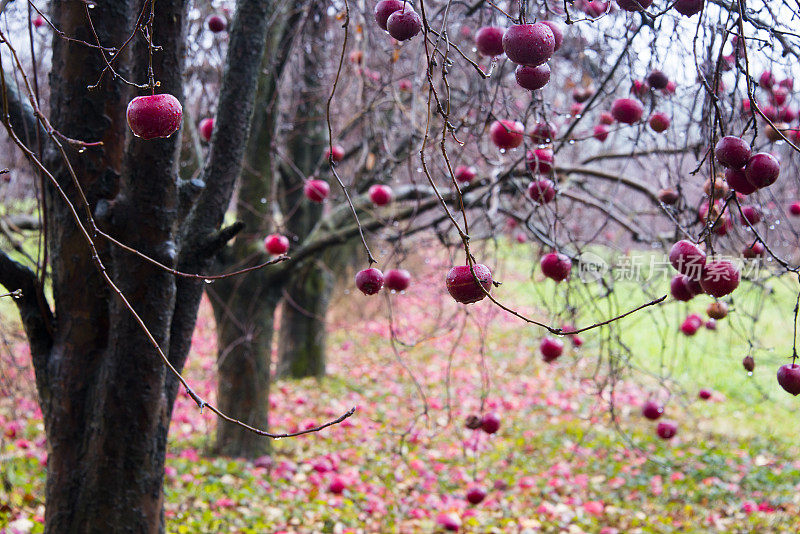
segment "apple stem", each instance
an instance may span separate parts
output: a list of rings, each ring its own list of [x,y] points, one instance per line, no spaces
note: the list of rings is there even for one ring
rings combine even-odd
[[[797,326],[798,312],[800,309],[800,291],[798,293],[794,309],[793,336],[792,366],[794,366],[798,357],[797,350]],[[800,281],[800,274],[797,279]]]

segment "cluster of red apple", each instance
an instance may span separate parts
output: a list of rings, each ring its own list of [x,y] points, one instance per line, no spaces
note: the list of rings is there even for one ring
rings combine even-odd
[[[542,88],[549,82],[551,71],[547,62],[560,47],[563,40],[563,34],[560,28],[556,23],[549,21],[543,21],[538,23],[513,25],[507,29],[491,26],[481,28],[475,35],[476,48],[481,55],[489,57],[496,57],[505,53],[510,60],[518,65],[515,71],[516,82],[522,87],[529,90],[537,90]]]
[[[721,259],[707,261],[706,253],[696,245],[686,240],[681,240],[673,245],[669,254],[669,260],[672,265],[680,274],[674,277],[671,284],[671,291],[677,300],[689,300],[696,295],[703,293],[719,298],[729,294],[738,287],[740,279],[739,269],[729,260]]]
[[[789,126],[798,119],[798,112],[788,102],[793,90],[794,80],[790,77],[778,81],[773,73],[769,70],[762,72],[759,78],[759,87],[767,93],[769,104],[758,104],[759,108],[765,117],[775,124],[774,128],[767,124],[764,129],[766,137],[773,143],[782,139],[779,132],[789,130],[785,133],[796,142],[800,141],[800,128],[796,127],[792,128]],[[742,102],[743,111],[748,115],[752,113],[750,99],[745,97]]]
[[[420,17],[414,10],[410,2],[402,0],[380,0],[375,7],[374,14],[376,22],[380,28],[388,32],[390,36],[399,41],[404,41],[410,39],[415,36],[421,31],[422,25],[422,21]]]
[[[389,290],[400,292],[405,290],[409,287],[411,280],[411,276],[408,270],[402,269],[391,269],[387,271],[385,275],[378,268],[370,268],[359,271],[355,276],[356,287],[366,295],[372,295],[376,294],[384,287]]]

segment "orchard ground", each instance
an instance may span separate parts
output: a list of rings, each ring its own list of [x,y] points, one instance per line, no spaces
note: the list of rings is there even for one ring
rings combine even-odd
[[[797,400],[778,388],[774,374],[791,353],[792,308],[798,287],[787,279],[767,279],[771,292],[744,284],[734,295],[730,315],[713,331],[702,329],[690,339],[678,333],[678,325],[689,312],[703,313],[711,298],[702,296],[687,304],[668,301],[621,320],[613,328],[583,333],[583,347],[571,347],[551,365],[543,362],[537,350],[544,331],[510,316],[486,300],[465,308],[453,302],[444,289],[444,274],[452,263],[444,258],[419,258],[405,264],[415,278],[406,294],[365,297],[352,286],[340,289],[330,317],[329,377],[322,381],[277,381],[271,392],[271,429],[277,432],[297,430],[332,419],[356,405],[356,414],[341,424],[312,435],[273,442],[273,455],[253,462],[210,457],[206,453],[214,436],[215,416],[199,410],[184,393],[179,396],[172,426],[165,481],[167,531],[180,533],[349,532],[438,532],[437,516],[448,511],[460,516],[463,532],[798,532],[800,524]],[[0,533],[42,532],[46,455],[41,416],[36,405],[27,349],[12,302],[1,300],[3,353],[0,407]],[[488,245],[481,258],[504,284],[492,292],[502,302],[545,323],[561,326],[571,305],[579,310],[578,327],[615,315],[666,293],[669,280],[619,282],[609,299],[592,298],[606,289],[579,283],[574,271],[570,288],[542,278],[533,246],[502,241]],[[211,308],[204,302],[186,375],[200,395],[214,401],[216,348]],[[666,402],[664,418],[678,421],[678,434],[670,442],[658,439],[653,422],[641,417],[641,405],[651,394]],[[502,417],[500,432],[490,435],[464,428],[465,416],[495,411]],[[474,483],[486,488],[487,498],[475,507],[463,497]],[[749,377],[740,362],[747,353],[756,357],[755,373]],[[710,402],[697,399],[699,388],[714,390]],[[334,479],[345,484],[340,496],[329,490]],[[754,327],[743,327],[745,314],[758,316]],[[395,322],[390,329],[388,304]]]

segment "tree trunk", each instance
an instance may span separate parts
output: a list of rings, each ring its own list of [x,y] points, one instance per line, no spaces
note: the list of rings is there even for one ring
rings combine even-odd
[[[239,279],[218,281],[207,291],[215,303],[214,308],[217,325],[218,355],[217,367],[219,408],[231,416],[251,426],[267,429],[271,354],[274,313],[278,300],[277,290],[260,284],[258,277],[245,277]],[[236,425],[220,420],[217,428],[215,453],[228,456],[254,458],[269,452],[269,441]],[[230,295],[225,302],[220,301],[225,295]]]
[[[282,377],[300,378],[312,376],[322,378],[326,371],[326,316],[333,288],[333,277],[326,267],[309,262],[295,274],[285,290],[281,318],[278,349],[278,375]]]

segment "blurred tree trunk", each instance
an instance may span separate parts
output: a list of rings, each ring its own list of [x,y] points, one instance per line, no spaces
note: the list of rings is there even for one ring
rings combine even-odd
[[[219,280],[206,286],[217,322],[218,370],[218,402],[235,418],[253,426],[266,427],[268,420],[268,404],[274,312],[283,286],[283,280],[267,280],[268,269],[260,269],[235,278]],[[272,28],[261,68],[256,97],[256,110],[253,120],[252,133],[245,152],[245,160],[235,209],[237,217],[247,228],[215,259],[219,271],[237,270],[262,263],[268,259],[263,243],[264,237],[273,230],[271,204],[274,189],[273,148],[279,114],[279,100],[278,87],[300,20],[304,14],[304,1],[293,4],[283,3],[276,7],[281,13],[271,12]],[[267,441],[259,438],[240,426],[219,420],[214,451],[219,454],[252,458],[265,454],[269,450]]]

